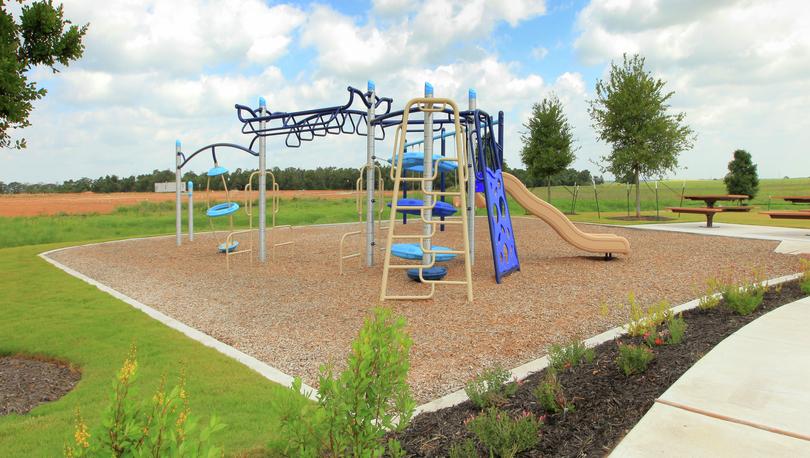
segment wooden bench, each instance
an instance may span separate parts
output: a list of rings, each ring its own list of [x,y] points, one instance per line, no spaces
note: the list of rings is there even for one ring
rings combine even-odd
[[[715,207],[713,208],[718,208],[726,212],[748,212],[752,210],[754,208],[751,206],[722,206],[720,207]]]
[[[810,219],[810,210],[802,210],[798,211],[771,211],[763,212],[761,213],[767,215],[774,219]]]
[[[713,219],[715,214],[723,212],[724,208],[710,207],[667,207],[667,209],[673,211],[671,212],[679,213],[702,214],[706,216],[707,220],[707,227],[712,227]]]

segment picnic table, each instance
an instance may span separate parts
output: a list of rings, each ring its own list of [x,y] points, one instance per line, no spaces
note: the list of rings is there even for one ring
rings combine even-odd
[[[683,198],[688,200],[699,201],[704,201],[707,208],[715,208],[715,203],[719,201],[738,201],[747,200],[751,197],[747,195],[737,195],[729,194],[727,195],[684,195]]]
[[[810,196],[785,196],[781,197],[775,197],[795,204],[798,203],[810,203]]]
[[[761,212],[773,219],[810,219],[810,209],[801,209],[797,211],[773,211]],[[810,196],[783,196],[778,198],[795,204],[800,203],[810,203]]]
[[[704,201],[707,207],[668,207],[668,209],[676,213],[684,213],[701,214],[705,216],[707,220],[707,228],[713,227],[713,219],[716,213],[733,211],[736,212],[745,212],[749,211],[753,208],[749,206],[735,206],[727,207],[714,205],[719,201],[737,201],[746,200],[751,197],[747,195],[739,195],[730,194],[726,195],[695,195],[683,196],[684,199],[696,201]]]

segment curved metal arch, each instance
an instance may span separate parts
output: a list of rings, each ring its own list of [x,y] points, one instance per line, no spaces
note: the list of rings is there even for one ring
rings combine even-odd
[[[250,148],[231,143],[213,143],[200,148],[186,158],[183,153],[179,153],[183,159],[179,167],[181,169],[192,159],[198,154],[207,150],[210,149],[212,153],[212,157],[215,163],[217,162],[216,155],[216,148],[234,148],[248,153],[255,157],[259,157],[259,153],[254,151]],[[253,142],[252,141],[251,146],[252,148]]]

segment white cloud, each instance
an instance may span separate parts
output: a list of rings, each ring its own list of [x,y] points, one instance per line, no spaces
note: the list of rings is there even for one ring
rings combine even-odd
[[[699,134],[694,150],[683,154],[682,161],[691,177],[715,177],[723,175],[730,152],[737,148],[747,148],[760,163],[760,173],[765,176],[780,176],[787,173],[790,164],[803,164],[810,133],[805,108],[810,101],[810,11],[803,0],[780,0],[769,2],[732,1],[706,1],[669,2],[651,0],[593,1],[579,13],[577,26],[581,33],[574,44],[583,61],[594,64],[621,61],[621,53],[639,53],[647,58],[647,67],[668,82],[667,89],[674,90],[673,109],[687,112],[687,121]],[[810,170],[792,167],[792,174],[809,175]]]
[[[531,50],[531,54],[535,59],[542,60],[548,55],[549,51],[546,47],[539,46],[534,48]]]

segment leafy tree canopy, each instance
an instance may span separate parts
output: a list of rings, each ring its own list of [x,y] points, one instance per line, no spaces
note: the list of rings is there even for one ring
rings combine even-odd
[[[739,149],[733,152],[733,160],[728,163],[728,172],[724,178],[725,185],[729,194],[738,194],[749,195],[752,199],[757,194],[759,183],[757,169],[757,165],[753,163],[751,154],[744,150]]]
[[[645,59],[637,54],[629,58],[624,54],[622,65],[611,62],[611,69],[607,80],[599,80],[596,85],[596,98],[590,102],[589,112],[599,139],[611,145],[612,151],[601,159],[607,164],[603,169],[618,177],[633,177],[636,184],[636,199],[637,217],[640,212],[640,197],[638,181],[640,176],[662,175],[677,168],[679,153],[692,147],[695,137],[691,128],[685,124],[684,113],[671,114],[669,102],[674,93],[664,91],[665,81],[656,78],[644,67]]]
[[[563,110],[562,104],[556,95],[552,94],[551,96],[534,105],[531,117],[524,126],[528,132],[522,136],[523,146],[521,153],[522,162],[526,165],[528,172],[536,179],[546,178],[550,196],[551,177],[565,170],[575,160],[575,150],[572,129]]]
[[[72,25],[70,21],[65,19],[62,5],[54,6],[52,0],[45,0],[24,4],[21,0],[17,0],[22,6],[19,18],[15,18],[6,2],[0,1],[0,147],[24,148],[26,144],[25,139],[11,140],[10,130],[30,126],[29,116],[33,108],[33,102],[45,96],[47,90],[37,87],[35,82],[29,81],[28,71],[36,66],[45,66],[50,68],[54,73],[58,72],[57,63],[66,66],[72,61],[81,57],[84,50],[83,40],[89,25],[80,26]]]

